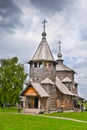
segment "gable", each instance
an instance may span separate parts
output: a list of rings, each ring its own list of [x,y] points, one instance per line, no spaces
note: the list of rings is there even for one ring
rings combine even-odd
[[[53,85],[54,84],[51,79],[49,79],[48,77],[42,81],[41,84],[52,84]]]
[[[47,93],[40,84],[35,82],[31,82],[31,85],[27,86],[21,93],[20,95],[23,96],[29,96],[27,95],[32,96],[38,96],[39,95],[41,97],[49,97],[49,95]]]
[[[31,86],[29,86],[25,91],[23,95],[25,96],[29,96],[27,95],[32,96],[37,96],[38,95],[34,88]]]
[[[72,81],[69,77],[65,77],[62,81],[63,82],[72,82]]]

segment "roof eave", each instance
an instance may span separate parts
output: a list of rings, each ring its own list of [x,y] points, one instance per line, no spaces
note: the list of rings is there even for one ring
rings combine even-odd
[[[38,59],[34,60],[30,60],[29,62],[26,63],[31,64],[34,62],[38,62],[43,61],[41,62],[45,61],[52,62],[56,65],[58,63],[54,60],[51,60],[43,59]]]

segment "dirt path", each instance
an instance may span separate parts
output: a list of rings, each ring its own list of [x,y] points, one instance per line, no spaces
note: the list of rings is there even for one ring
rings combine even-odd
[[[57,119],[68,120],[76,122],[87,123],[87,121],[80,120],[76,119],[69,118],[61,117],[50,116],[42,115],[38,115],[44,117]]]
[[[18,113],[8,112],[11,114],[25,114],[29,115],[38,116],[49,118],[58,119],[64,120],[68,120],[76,122],[87,123],[87,121],[80,120],[71,118],[62,117],[50,116],[38,114],[34,114],[26,113]],[[5,114],[8,113],[7,111]],[[0,113],[2,113],[1,111]]]

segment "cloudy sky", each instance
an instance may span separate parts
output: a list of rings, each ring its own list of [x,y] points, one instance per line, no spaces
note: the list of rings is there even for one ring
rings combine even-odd
[[[13,58],[11,57],[17,56],[22,64],[25,64],[25,69],[27,72],[27,66],[25,63],[31,59],[37,47],[40,42],[42,37],[41,36],[43,28],[42,22],[45,18],[48,22],[46,25],[47,40],[52,51],[54,56],[55,60],[57,59],[58,49],[58,43],[59,39],[62,43],[62,51],[64,62],[67,65],[76,71],[75,79],[79,84],[78,88],[79,92],[80,95],[86,99],[87,99],[87,0],[0,0],[0,59],[3,58]]]

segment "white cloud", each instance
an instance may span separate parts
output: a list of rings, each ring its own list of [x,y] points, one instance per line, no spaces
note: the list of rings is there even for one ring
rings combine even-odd
[[[19,57],[20,61],[24,63],[32,58],[33,55],[37,47],[41,40],[42,26],[41,21],[45,18],[48,22],[46,25],[47,39],[56,60],[58,52],[58,48],[57,44],[60,39],[62,42],[62,51],[64,59],[66,64],[72,67],[76,70],[77,74],[76,80],[80,83],[79,91],[80,93],[82,89],[83,91],[83,85],[84,87],[85,85],[84,90],[85,91],[87,83],[86,81],[87,77],[87,72],[86,74],[87,66],[86,58],[87,54],[87,26],[87,9],[86,4],[87,6],[87,1],[85,0],[74,0],[76,1],[71,0],[72,4],[67,0],[65,7],[63,1],[61,1],[61,8],[59,9],[54,9],[55,5],[52,6],[53,2],[52,4],[50,0],[51,8],[50,12],[47,6],[45,11],[43,11],[43,7],[37,8],[36,4],[31,3],[31,1],[27,0],[20,0],[16,1],[14,0],[12,1],[16,4],[11,4],[16,6],[13,6],[19,11],[15,21],[15,16],[12,22],[10,21],[10,23],[15,23],[15,27],[11,25],[8,26],[4,27],[1,27],[0,29],[2,29],[0,32],[0,58],[10,57],[15,56]],[[1,14],[0,16],[0,22],[2,19]],[[11,26],[12,33],[10,30],[9,32],[10,26]],[[55,0],[58,4],[59,1]],[[37,3],[40,4],[42,3]],[[17,17],[20,16],[19,18]],[[11,20],[11,16],[10,19]]]

